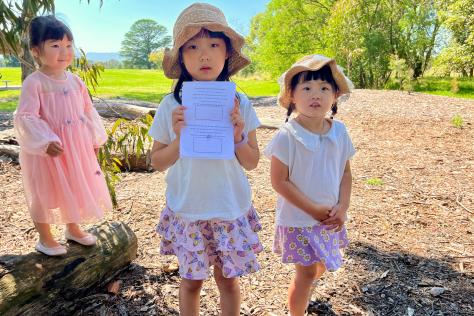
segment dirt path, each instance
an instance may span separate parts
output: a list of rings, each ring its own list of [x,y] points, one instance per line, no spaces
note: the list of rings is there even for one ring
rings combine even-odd
[[[348,224],[351,242],[346,252],[346,265],[338,271],[324,276],[313,295],[316,302],[312,307],[324,315],[410,315],[413,310],[415,315],[474,315],[474,127],[474,101],[418,94],[409,95],[395,91],[356,90],[349,102],[341,106],[338,116],[347,126],[357,150],[352,166],[354,176],[352,205],[350,211],[352,219]],[[178,305],[178,276],[164,271],[173,260],[158,254],[159,239],[154,232],[164,200],[164,173],[125,173],[118,187],[119,209],[108,215],[107,220],[122,220],[132,227],[139,239],[138,257],[129,270],[117,277],[124,282],[118,296],[107,295],[105,289],[99,289],[88,298],[82,300],[79,309],[70,314],[81,315],[177,315]],[[271,251],[276,196],[269,183],[269,161],[262,157],[257,169],[248,173],[254,194],[254,205],[259,212],[264,229],[260,236],[266,250],[258,256],[263,270],[241,280],[243,298],[242,315],[286,315],[286,287],[293,270],[292,266],[283,265]],[[38,234],[32,229],[24,200],[18,166],[0,163],[0,223],[0,255],[29,253],[33,248]],[[218,300],[215,282],[207,281],[202,296],[202,315],[218,315]],[[256,106],[259,117],[284,121],[284,111],[274,106]],[[262,150],[274,134],[275,130],[259,129],[257,135]],[[463,129],[454,128],[450,122],[453,114],[460,114],[465,121]],[[434,287],[444,287],[445,293],[434,297],[429,291]],[[375,178],[382,179],[382,185],[368,185],[367,180]],[[63,232],[59,227],[56,232],[58,236]]]

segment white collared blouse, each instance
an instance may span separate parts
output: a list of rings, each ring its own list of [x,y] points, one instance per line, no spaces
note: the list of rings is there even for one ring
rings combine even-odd
[[[339,121],[331,120],[331,126],[327,134],[315,134],[306,129],[293,119],[283,125],[278,132],[264,150],[265,156],[270,159],[274,156],[289,168],[289,179],[299,190],[316,203],[333,206],[338,203],[340,186],[346,163],[355,153],[355,149],[344,124]],[[277,225],[291,227],[306,227],[315,225],[319,222],[303,211],[279,195],[277,205]]]

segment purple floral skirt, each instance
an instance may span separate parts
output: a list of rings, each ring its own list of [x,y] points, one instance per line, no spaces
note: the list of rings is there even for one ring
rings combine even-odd
[[[347,233],[345,227],[339,232],[327,229],[327,226],[318,224],[311,227],[293,227],[277,226],[274,240],[273,251],[281,256],[282,263],[293,263],[308,266],[318,262],[324,263],[327,270],[334,271],[341,267],[343,261],[342,257],[341,248],[345,248],[348,244]]]
[[[260,268],[255,255],[262,251],[263,247],[258,238],[257,232],[261,230],[258,215],[253,207],[244,215],[234,220],[207,220],[189,221],[184,219],[166,206],[161,215],[156,230],[162,237],[160,248],[160,254],[177,256],[179,263],[179,273],[181,277],[193,280],[208,279],[210,266],[215,265],[223,271],[224,277],[229,278],[237,277],[258,271]]]

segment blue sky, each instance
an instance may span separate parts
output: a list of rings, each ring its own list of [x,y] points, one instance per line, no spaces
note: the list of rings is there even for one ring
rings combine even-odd
[[[135,21],[144,18],[149,18],[166,27],[170,35],[176,18],[183,9],[197,1],[177,0],[173,1],[165,0],[104,0],[103,6],[99,9],[99,0],[90,0],[89,4],[84,0],[56,0],[56,14],[69,25],[75,38],[76,46],[83,49],[87,52],[119,52],[124,35]],[[241,34],[247,35],[251,18],[258,13],[263,12],[269,0],[216,0],[214,1],[203,1],[219,7],[224,13],[229,24]]]

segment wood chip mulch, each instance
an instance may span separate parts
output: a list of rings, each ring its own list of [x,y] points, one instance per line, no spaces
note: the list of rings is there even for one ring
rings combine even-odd
[[[346,263],[339,271],[325,274],[313,293],[310,313],[324,315],[474,315],[474,101],[415,93],[411,94],[395,91],[356,90],[349,101],[341,105],[337,117],[347,125],[357,151],[352,163],[353,191],[348,228],[351,242],[345,253]],[[136,232],[139,244],[138,256],[128,269],[116,277],[113,292],[108,292],[106,286],[97,289],[87,297],[78,299],[78,304],[67,315],[178,315],[178,278],[175,259],[159,255],[159,239],[154,230],[164,203],[164,173],[147,173],[124,173],[117,189],[120,208],[107,215],[107,220],[122,220]],[[248,173],[254,196],[254,205],[260,214],[263,230],[259,235],[266,249],[258,256],[263,270],[250,276],[241,278],[242,315],[287,315],[286,289],[295,268],[280,263],[272,248],[276,195],[270,185],[268,160],[262,156],[258,168]],[[12,254],[19,255],[31,252],[37,239],[25,204],[19,166],[0,162],[0,262],[3,255]],[[204,285],[201,298],[201,315],[219,315],[217,287],[210,278]],[[261,119],[283,122],[285,111],[273,105],[276,98],[256,99],[256,111]],[[257,131],[261,152],[276,130],[265,128]],[[465,120],[462,128],[455,128],[450,120],[457,113]],[[0,125],[2,130],[12,128],[6,113]],[[62,237],[63,227],[56,227],[55,234]]]

